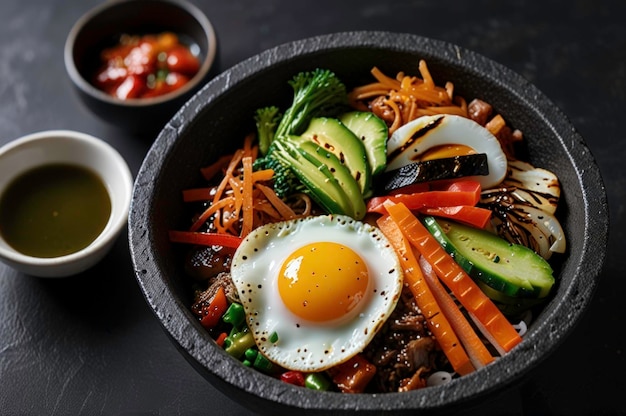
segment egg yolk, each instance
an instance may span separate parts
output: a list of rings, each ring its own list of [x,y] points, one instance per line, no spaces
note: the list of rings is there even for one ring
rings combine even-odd
[[[419,158],[420,161],[435,160],[435,159],[448,158],[458,156],[464,156],[469,155],[477,153],[473,148],[465,145],[459,144],[448,144],[446,145],[442,145],[436,146],[424,152]]]
[[[293,314],[306,320],[320,323],[333,321],[350,316],[357,311],[356,307],[360,304],[366,294],[369,283],[368,267],[361,257],[350,248],[341,244],[333,242],[316,242],[304,246],[294,251],[284,262],[281,267],[278,280],[278,290],[284,304]]]

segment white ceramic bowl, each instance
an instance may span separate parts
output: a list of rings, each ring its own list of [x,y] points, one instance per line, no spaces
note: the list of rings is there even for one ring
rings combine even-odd
[[[42,277],[62,277],[76,274],[86,270],[101,260],[107,253],[126,224],[132,191],[133,179],[127,164],[123,158],[115,149],[105,142],[87,134],[65,130],[50,130],[31,134],[12,141],[0,148],[0,196],[15,177],[25,172],[39,166],[51,163],[67,163],[89,168],[100,176],[111,199],[111,214],[103,230],[97,238],[85,248],[71,254],[50,258],[42,258],[25,255],[15,250],[0,236],[0,259],[8,265],[26,274]]]

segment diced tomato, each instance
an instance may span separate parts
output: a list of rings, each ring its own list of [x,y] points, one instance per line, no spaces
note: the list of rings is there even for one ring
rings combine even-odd
[[[219,287],[219,288],[215,295],[208,306],[202,310],[203,315],[200,321],[203,326],[208,329],[215,327],[218,323],[220,319],[227,309],[228,307],[228,301],[225,294],[223,287]]]
[[[120,85],[116,88],[115,93],[115,97],[122,99],[128,99],[137,98],[141,96],[146,88],[145,83],[142,78],[136,75],[128,75]]]
[[[280,375],[280,380],[289,384],[298,386],[303,387],[305,386],[305,378],[303,372],[290,370],[285,372]]]
[[[167,66],[170,71],[176,73],[184,74],[191,77],[197,73],[200,67],[200,63],[197,57],[193,55],[187,47],[180,45],[173,48],[168,52],[167,59]]]
[[[108,94],[121,99],[145,98],[158,96],[169,93],[185,85],[197,72],[200,68],[200,60],[184,45],[180,44],[177,36],[169,31],[158,35],[131,36],[123,35],[118,45],[104,50],[99,54],[104,65],[94,76],[93,81],[95,86]]]

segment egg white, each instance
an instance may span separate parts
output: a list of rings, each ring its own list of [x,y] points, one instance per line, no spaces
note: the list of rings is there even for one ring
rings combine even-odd
[[[423,116],[417,118],[397,129],[390,137],[387,144],[387,154],[389,158],[387,162],[386,170],[390,171],[412,163],[428,150],[434,147],[447,144],[461,144],[472,148],[478,153],[486,153],[489,171],[489,175],[472,177],[486,190],[497,185],[503,180],[507,172],[507,159],[497,138],[488,130],[473,120],[460,116],[448,114],[437,114],[439,115]],[[417,138],[414,136],[419,132]]]
[[[246,237],[234,255],[231,268],[232,277],[246,314],[247,323],[252,332],[259,350],[270,360],[287,369],[309,372],[321,371],[346,361],[364,349],[394,309],[399,298],[403,282],[403,274],[397,255],[386,238],[378,228],[346,216],[336,215],[325,215],[265,225],[256,229]],[[337,321],[331,324],[308,322],[293,314],[282,302],[278,288],[278,276],[282,263],[294,250],[314,242],[335,242],[345,245],[360,255],[367,265],[369,276],[369,286],[368,293],[361,302],[358,314],[346,321]],[[271,336],[275,332],[279,338],[272,343]]]

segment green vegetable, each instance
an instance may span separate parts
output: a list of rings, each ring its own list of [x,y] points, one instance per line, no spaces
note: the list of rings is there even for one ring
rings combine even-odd
[[[315,390],[322,390],[324,391],[329,389],[331,384],[327,377],[321,373],[309,373],[305,378],[305,387]]]
[[[496,290],[479,280],[477,284],[480,288],[494,303],[502,312],[505,316],[513,318],[521,316],[526,311],[544,303],[548,298],[529,298],[513,297]]]
[[[238,303],[231,303],[231,304],[226,311],[222,317],[223,322],[231,324],[236,330],[241,330],[245,322],[245,314],[244,309],[242,305]]]
[[[322,162],[314,155],[301,148],[296,147],[293,143],[286,141],[284,142],[273,142],[276,149],[274,152],[275,157],[279,158],[292,167],[292,171],[307,188],[310,195],[320,206],[330,213],[348,215],[358,219],[355,214],[352,202],[348,196],[326,164]],[[364,215],[365,211],[360,214]]]
[[[324,117],[317,117],[312,119],[307,129],[299,136],[300,142],[313,142],[334,155],[347,169],[359,186],[361,195],[367,197],[371,195],[371,169],[368,163],[365,147],[362,141],[349,129],[337,119]]]
[[[259,351],[256,347],[251,347],[246,350],[244,354],[244,358],[242,362],[245,366],[252,367],[264,372],[270,372],[273,368],[273,364],[262,354]]]
[[[236,331],[234,328],[224,342],[224,348],[227,353],[234,357],[238,359],[244,355],[245,351],[255,345],[254,337],[247,327],[240,331]]]
[[[436,220],[432,217],[425,217],[423,221],[426,227],[441,245],[470,276],[506,296],[537,299],[547,297],[555,281],[552,269],[548,262],[532,250],[524,246],[510,243],[496,235],[484,230],[470,227],[449,221]]]
[[[253,367],[259,370],[264,372],[268,372],[272,370],[273,366],[272,362],[267,359],[264,355],[259,352],[258,352],[253,362]]]
[[[312,118],[323,116],[334,116],[347,107],[347,96],[346,87],[334,73],[328,70],[316,69],[312,71],[298,73],[289,83],[295,92],[290,106],[281,117],[277,107],[270,107],[258,109],[255,115],[259,140],[260,151],[263,156],[256,159],[254,166],[254,170],[269,169],[274,169],[274,190],[281,199],[297,192],[307,192],[307,188],[302,183],[289,164],[285,162],[285,155],[280,155],[281,151],[275,142],[290,141],[289,136],[301,134],[307,127]]]
[[[268,153],[271,142],[273,141],[276,130],[282,116],[278,107],[273,106],[258,109],[255,114],[255,120],[257,129],[257,133],[259,145],[259,150],[262,156]]]
[[[279,197],[284,198],[290,195],[300,192],[308,192],[307,188],[300,180],[297,175],[293,172],[292,167],[285,159],[278,154],[282,151],[276,151],[277,143],[272,142],[267,157],[260,157],[256,159],[253,165],[254,170],[272,169],[274,171],[273,180],[273,188],[275,192]]]
[[[367,160],[373,175],[376,175],[384,170],[386,165],[387,154],[386,156],[388,133],[388,126],[384,121],[371,112],[359,111],[351,111],[340,115],[339,120],[347,127],[363,142],[367,155]]]
[[[325,172],[324,165],[328,168],[331,180],[320,185],[316,184],[311,187],[310,190],[321,197],[326,193],[326,189],[329,183],[336,183],[347,199],[346,207],[342,208],[342,212],[331,212],[333,213],[349,215],[356,219],[360,219],[365,215],[366,209],[360,186],[345,164],[341,163],[340,159],[334,154],[325,149],[327,148],[310,141],[300,143],[299,151],[302,155]]]
[[[293,102],[285,113],[278,126],[275,137],[280,139],[292,135],[300,135],[308,126],[313,117],[337,115],[348,104],[346,87],[334,73],[325,69],[316,69],[309,72],[300,72],[288,83],[294,90]]]

